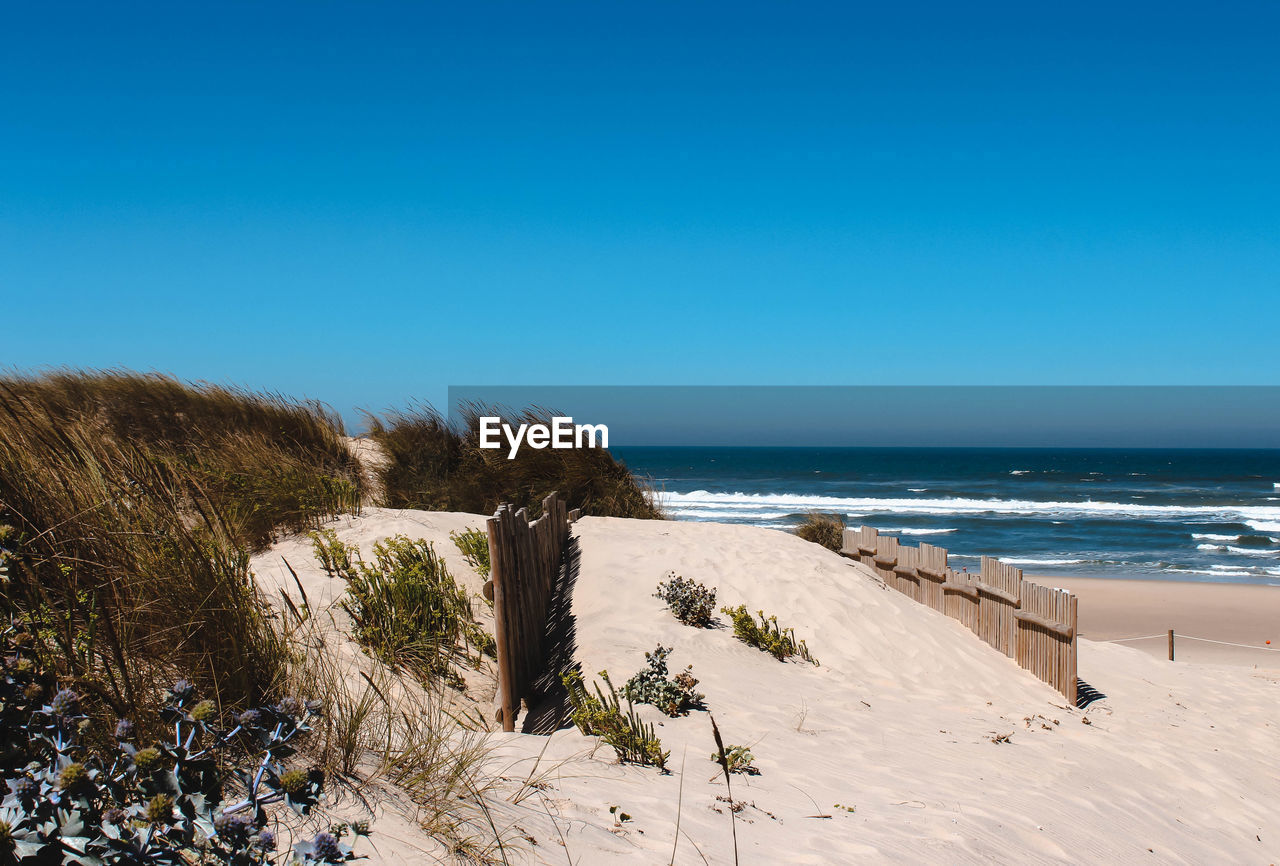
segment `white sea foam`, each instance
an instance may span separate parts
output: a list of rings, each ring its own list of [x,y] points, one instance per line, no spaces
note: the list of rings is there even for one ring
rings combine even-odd
[[[878,531],[885,534],[894,534],[912,536],[917,536],[943,534],[948,534],[958,531],[954,528],[879,528]]]
[[[1229,552],[1240,555],[1253,556],[1276,557],[1278,552],[1273,550],[1252,548],[1245,548],[1227,545],[1226,550]]]
[[[1220,545],[1208,543],[1202,543],[1196,546],[1198,550],[1207,551],[1226,551],[1227,547],[1224,545]]]
[[[1086,563],[1089,560],[1079,559],[1040,559],[1030,558],[1002,557],[1001,561],[1007,564],[1014,565],[1069,565]]]
[[[1205,575],[1215,577],[1251,577],[1255,576],[1252,572],[1240,570],[1211,570],[1189,569],[1171,568],[1164,570],[1168,573],[1183,574]]]
[[[1018,476],[1028,474],[1033,470],[1011,470],[1009,474],[1011,475]]]
[[[926,492],[928,488],[908,488],[909,493],[910,492],[918,493],[922,492]]]
[[[977,515],[982,514],[1040,516],[1062,519],[1087,517],[1176,519],[1229,523],[1242,521],[1258,532],[1280,532],[1280,506],[1208,506],[1162,505],[1085,500],[1073,502],[959,498],[869,498],[780,493],[714,493],[698,490],[687,493],[662,492],[656,495],[660,504],[680,516],[687,511],[701,509],[737,512],[741,517],[764,516],[761,512],[782,509],[792,513],[814,510],[872,513],[880,512],[928,515]]]
[[[1238,540],[1239,535],[1227,535],[1207,533],[1193,533],[1190,538],[1195,539],[1224,542],[1230,542]]]
[[[790,512],[777,510],[776,507],[768,510],[723,509],[707,508],[685,508],[675,509],[680,517],[693,517],[706,520],[729,519],[775,520],[787,516]]]

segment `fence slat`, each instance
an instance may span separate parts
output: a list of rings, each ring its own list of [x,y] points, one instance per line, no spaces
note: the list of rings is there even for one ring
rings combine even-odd
[[[510,505],[502,505],[486,523],[489,540],[493,594],[498,681],[497,715],[505,731],[514,731],[522,700],[533,699],[534,682],[545,662],[547,613],[569,536],[569,525],[581,515],[577,508],[571,513],[556,492],[543,499],[541,517],[531,522],[525,509],[513,510]]]
[[[1016,663],[1064,695],[1074,705],[1077,698],[1077,646],[1078,598],[1067,591],[1042,586],[1024,579],[1022,570],[989,556],[982,556],[979,573],[956,572],[948,566],[948,550],[925,543],[916,548],[902,545],[896,536],[881,536],[874,527],[862,526],[844,531],[842,554],[871,566],[886,585],[959,621],[980,639],[1013,659]]]

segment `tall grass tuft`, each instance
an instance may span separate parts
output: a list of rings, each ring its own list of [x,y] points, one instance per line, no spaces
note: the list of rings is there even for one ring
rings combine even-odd
[[[836,514],[825,514],[817,512],[810,512],[803,523],[799,525],[795,531],[797,536],[803,539],[820,545],[838,553],[843,548],[843,537],[846,526],[843,516]]]
[[[268,699],[286,664],[284,642],[248,571],[249,550],[268,541],[273,530],[311,524],[340,509],[358,506],[359,482],[346,458],[340,425],[317,408],[221,388],[187,386],[165,377],[120,373],[56,375],[0,378],[0,523],[11,525],[8,579],[0,590],[0,605],[29,626],[44,665],[87,697],[103,718],[128,717],[141,724],[154,716],[151,699],[162,685],[186,677],[223,707],[246,707]]]
[[[167,466],[178,480],[197,489],[238,543],[256,550],[270,543],[275,530],[298,531],[313,527],[323,518],[358,509],[363,492],[359,464],[348,448],[340,418],[321,404],[293,401],[274,394],[253,393],[215,385],[190,385],[163,375],[114,371],[93,373],[62,371],[35,377],[0,377],[0,437],[28,430],[35,435],[24,435],[34,458],[49,446],[34,430],[67,431],[111,445],[133,449],[149,461]]]
[[[566,501],[586,515],[649,518],[663,517],[649,490],[604,448],[564,449],[522,449],[510,461],[506,451],[479,448],[479,417],[502,416],[506,424],[549,423],[554,412],[533,409],[517,414],[479,405],[465,407],[453,425],[428,405],[369,419],[371,437],[381,446],[388,460],[379,472],[388,507],[492,513],[503,502],[526,508],[535,516],[545,495],[558,490]]]

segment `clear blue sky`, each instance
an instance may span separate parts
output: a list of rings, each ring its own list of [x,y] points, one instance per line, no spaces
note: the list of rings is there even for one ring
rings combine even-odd
[[[448,383],[677,384],[1277,384],[1280,304],[1280,6],[1274,3],[938,4],[653,3],[9,3],[0,12],[0,293],[5,320],[0,365],[126,366],[323,398],[341,410],[401,405],[414,396],[443,404]]]

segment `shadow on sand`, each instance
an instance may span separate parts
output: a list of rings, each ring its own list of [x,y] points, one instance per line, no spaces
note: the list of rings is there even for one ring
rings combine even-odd
[[[546,664],[534,683],[534,697],[527,702],[529,707],[521,726],[522,733],[549,734],[568,724],[570,712],[567,693],[561,681],[561,675],[579,667],[574,658],[576,650],[576,621],[572,611],[572,596],[580,568],[580,555],[578,539],[572,536],[565,547],[564,556],[548,608],[545,638]]]
[[[1082,709],[1086,708],[1095,702],[1105,699],[1107,696],[1092,686],[1082,679],[1077,678],[1077,696],[1076,707]]]

